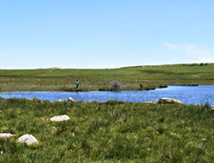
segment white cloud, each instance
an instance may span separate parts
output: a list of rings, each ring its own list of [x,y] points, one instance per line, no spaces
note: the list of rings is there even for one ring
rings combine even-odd
[[[214,56],[203,56],[199,57],[195,62],[198,63],[213,63],[214,61]]]
[[[209,50],[205,49],[198,48],[197,46],[193,45],[183,45],[183,48],[181,45],[181,50],[184,51],[185,55],[190,56],[199,56],[197,57],[205,56],[209,56],[213,54],[213,52]]]
[[[178,46],[174,44],[166,43],[164,42],[163,44],[164,46],[172,49],[176,49],[177,47]]]
[[[192,44],[177,44],[165,43],[166,42],[162,43],[163,45],[164,46],[170,49],[174,49],[177,52],[182,56],[183,56],[187,57],[192,58],[193,62],[214,62],[214,52],[210,50],[202,48],[199,47]]]

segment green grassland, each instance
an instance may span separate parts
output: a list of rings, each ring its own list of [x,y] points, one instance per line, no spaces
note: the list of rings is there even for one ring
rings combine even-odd
[[[31,100],[23,99],[4,99],[0,98],[0,133],[12,133],[13,137],[9,139],[0,139],[0,162],[99,162],[208,162],[213,162],[214,158],[214,111],[207,105],[196,105],[161,104],[132,103],[126,102],[118,102],[110,101],[105,103],[89,102],[55,102],[43,101],[36,99]],[[46,69],[24,70],[0,70],[0,91],[76,91],[74,83],[78,78],[81,84],[78,91],[102,90],[140,90],[139,84],[142,83],[145,89],[152,89],[169,85],[199,85],[214,84],[214,64],[187,64],[183,65],[141,66],[112,69]],[[29,145],[17,143],[17,138],[24,134],[32,134],[38,139],[39,145]],[[67,114],[71,119],[67,121],[55,123],[49,120],[52,116]]]
[[[213,162],[214,158],[214,148],[213,144],[214,140],[214,111],[207,105],[197,105],[199,106],[190,105],[164,104],[160,105],[154,104],[118,102],[111,101],[104,103],[99,103],[93,102],[89,103],[77,102],[51,102],[47,101],[19,99],[0,99],[0,133],[7,132],[14,134],[13,138],[7,139],[0,139],[0,162],[97,162]],[[30,146],[16,142],[17,138],[26,133],[34,135],[38,139],[39,144]],[[52,122],[49,120],[52,116],[67,114],[72,119],[62,122]]]
[[[164,87],[168,85],[201,85],[214,84],[214,64],[185,64],[181,65],[173,65],[151,66],[143,66],[129,67],[114,69],[45,69],[23,70],[0,70],[0,91],[67,91],[76,91],[75,87],[75,83],[76,79],[80,79],[80,86],[79,91],[102,90],[114,90],[114,82],[118,83],[120,90],[140,90],[141,88],[139,86],[141,82],[144,86],[143,90],[144,89],[152,89],[160,87]]]

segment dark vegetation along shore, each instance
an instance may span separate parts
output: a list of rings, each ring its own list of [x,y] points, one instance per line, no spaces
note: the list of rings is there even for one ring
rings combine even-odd
[[[11,133],[13,136],[9,138],[0,138],[0,162],[158,162],[214,162],[214,156],[213,154],[214,148],[213,144],[214,140],[214,111],[208,104],[200,105],[166,104],[140,103],[120,102],[110,101],[105,103],[89,102],[75,102],[67,101],[55,102],[43,101],[36,99],[4,99],[0,98],[0,133]],[[137,90],[152,89],[169,85],[197,85],[214,84],[214,64],[190,64],[186,65],[143,66],[116,69],[94,70],[58,69],[20,70],[0,70],[0,91],[75,91],[75,85],[76,78],[80,80],[80,88],[76,91],[105,90]],[[36,145],[30,145],[18,143],[17,140],[23,134],[31,134],[35,136],[39,143]],[[51,122],[50,118],[54,116],[67,114],[69,116],[69,120],[61,122]],[[140,83],[144,85],[143,89],[139,87]]]
[[[59,69],[55,68],[47,69],[23,70],[0,70],[0,91],[84,91],[101,90],[99,91],[111,90],[115,91],[120,90],[146,90],[164,87],[168,85],[205,85],[214,84],[214,64],[186,64],[182,65],[174,65],[152,66],[142,66],[130,67],[114,69]],[[80,87],[76,90],[75,87],[75,82],[78,78],[80,82]],[[141,83],[143,84],[143,88],[139,88]]]

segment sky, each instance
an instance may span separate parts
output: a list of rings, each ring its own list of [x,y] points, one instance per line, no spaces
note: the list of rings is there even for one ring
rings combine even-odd
[[[214,4],[214,0],[111,0],[0,0],[0,69],[27,69],[56,67],[63,68],[114,68],[130,66],[147,65],[155,65],[185,63],[207,63],[214,62],[214,12],[213,8]]]

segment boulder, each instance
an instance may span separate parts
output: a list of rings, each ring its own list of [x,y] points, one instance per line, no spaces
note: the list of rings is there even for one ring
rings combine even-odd
[[[154,102],[150,101],[148,101],[144,103],[152,104]]]
[[[8,133],[0,133],[0,138],[9,138],[14,135],[11,135],[13,134]]]
[[[56,122],[66,121],[70,119],[70,117],[66,115],[62,115],[60,116],[55,116],[49,119],[51,120],[49,121]]]
[[[156,104],[182,104],[182,102],[176,99],[168,98],[162,98],[158,100],[157,99]]]
[[[74,100],[71,96],[70,98],[69,96],[68,101],[74,102]]]
[[[25,143],[29,145],[36,144],[38,144],[38,140],[32,135],[27,134],[23,135],[22,136],[18,138],[18,142],[23,143]]]
[[[60,102],[64,102],[64,100],[60,99],[56,101]]]

